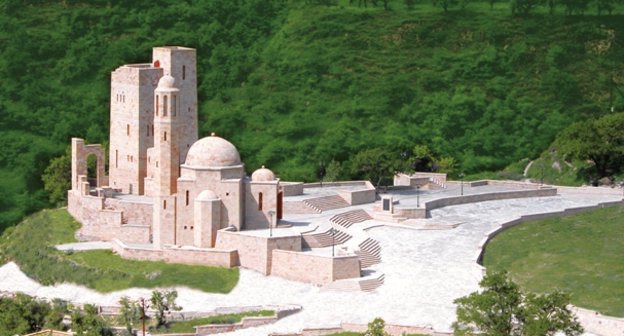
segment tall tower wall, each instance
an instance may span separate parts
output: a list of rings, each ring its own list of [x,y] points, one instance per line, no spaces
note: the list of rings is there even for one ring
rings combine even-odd
[[[155,67],[151,64],[137,64],[135,65],[125,65],[112,72],[111,79],[110,143],[109,160],[109,185],[125,193],[138,194],[144,194],[144,179],[146,175],[147,155],[147,148],[154,146],[153,126],[154,106],[154,91],[160,78],[163,74],[163,69]]]
[[[191,48],[171,46],[153,48],[153,65],[160,66],[163,70],[163,75],[168,75],[175,78],[176,87],[179,89],[179,119],[180,131],[178,139],[179,157],[179,163],[185,162],[186,156],[191,145],[198,139],[197,106],[197,84],[196,61],[196,50]]]

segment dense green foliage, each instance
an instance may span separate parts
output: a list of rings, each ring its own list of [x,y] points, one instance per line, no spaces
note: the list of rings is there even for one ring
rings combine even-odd
[[[56,299],[51,302],[35,298],[22,294],[18,294],[14,297],[0,297],[0,336],[12,336],[40,331],[44,329],[65,330],[69,329],[63,322],[63,317],[71,312],[72,322],[71,327],[74,333],[79,336],[113,336],[112,331],[105,320],[97,314],[97,307],[90,305],[85,305],[83,309],[72,307],[65,302],[61,300]]]
[[[362,178],[349,159],[363,150],[381,148],[395,157],[417,145],[426,145],[436,157],[454,158],[456,172],[475,173],[485,170],[498,170],[519,159],[536,157],[547,148],[558,132],[572,122],[603,115],[607,111],[612,73],[623,57],[624,20],[621,15],[603,16],[567,16],[560,8],[552,15],[541,9],[531,16],[512,16],[508,2],[470,3],[463,1],[447,13],[428,2],[394,1],[359,6],[362,1],[303,1],[225,0],[207,1],[141,0],[126,2],[116,0],[18,1],[2,0],[0,8],[0,110],[0,230],[33,211],[50,204],[42,188],[41,175],[51,159],[64,153],[72,136],[106,144],[108,128],[109,72],[123,64],[149,61],[153,45],[184,45],[198,48],[200,135],[214,131],[232,141],[239,149],[250,172],[264,163],[286,180],[316,180],[319,163],[335,161],[346,169],[335,174],[344,178]],[[613,0],[601,0],[603,13],[613,9]],[[617,94],[614,104],[618,111],[624,106],[623,98]],[[52,188],[54,202],[58,199],[59,188]]]
[[[7,230],[0,238],[0,263],[15,261],[24,273],[44,285],[66,282],[81,284],[101,292],[107,292],[135,287],[149,288],[182,285],[208,292],[228,293],[237,283],[239,274],[238,269],[231,269],[216,267],[198,266],[130,260],[123,259],[108,250],[99,250],[79,252],[64,252],[56,250],[55,245],[74,241],[74,234],[79,225],[64,209],[45,210],[30,216],[18,225]]]
[[[592,165],[578,173],[585,175],[585,179],[594,181],[600,178],[611,176],[621,173],[624,168],[624,113],[608,114],[591,122],[575,123],[571,125],[560,134],[555,143],[556,147],[560,153],[572,159],[591,161]]]
[[[570,336],[577,336],[583,332],[583,328],[569,308],[569,296],[561,292],[556,292],[540,295],[532,293],[523,293],[517,284],[508,277],[506,272],[489,272],[479,283],[483,290],[474,292],[466,296],[455,300],[457,307],[457,321],[453,323],[454,335],[463,336],[481,335],[486,336],[498,336],[502,335],[517,336],[553,336],[560,333]]]
[[[571,302],[575,305],[599,311],[604,314],[624,317],[624,263],[624,232],[622,228],[623,207],[609,207],[571,216],[541,220],[520,225],[505,231],[494,238],[487,246],[484,258],[484,265],[490,270],[509,270],[511,275],[521,286],[529,291],[540,293],[557,290],[564,290],[571,293]]]

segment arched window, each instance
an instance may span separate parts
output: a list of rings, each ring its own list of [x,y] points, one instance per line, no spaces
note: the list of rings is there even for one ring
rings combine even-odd
[[[263,204],[263,194],[261,191],[258,196],[258,210],[262,210]]]

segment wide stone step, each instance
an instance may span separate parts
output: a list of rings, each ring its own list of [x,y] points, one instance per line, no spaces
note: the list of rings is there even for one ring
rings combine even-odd
[[[356,223],[362,222],[367,220],[371,220],[373,218],[365,211],[360,209],[358,210],[354,210],[347,212],[335,215],[330,218],[331,222],[347,228],[351,226]]]

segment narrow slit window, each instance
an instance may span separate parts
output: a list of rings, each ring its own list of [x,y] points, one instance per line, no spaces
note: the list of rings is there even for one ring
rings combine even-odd
[[[127,134],[129,137],[130,133],[130,126],[131,125],[127,124]]]
[[[177,99],[176,95],[172,95],[171,108],[171,112],[172,116],[176,116],[177,112]]]
[[[263,205],[263,193],[261,192],[259,193],[258,202],[258,210],[260,210],[261,212]]]
[[[115,168],[118,168],[118,150],[115,150]]]
[[[158,116],[159,102],[159,97],[160,96],[156,95],[155,108],[155,115]]]
[[[166,209],[167,205],[166,200],[163,200],[163,209]]]
[[[146,125],[146,136],[150,137],[149,136],[150,132],[150,126],[148,125]]]
[[[167,141],[167,132],[164,132],[164,141]]]
[[[186,197],[185,202],[187,207],[189,204],[189,190],[186,190]]]
[[[185,80],[186,74],[186,68],[184,64],[182,67],[182,79]]]
[[[168,102],[167,96],[164,96],[163,99],[163,116],[167,116]]]

